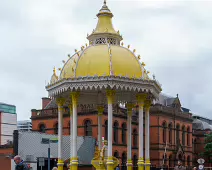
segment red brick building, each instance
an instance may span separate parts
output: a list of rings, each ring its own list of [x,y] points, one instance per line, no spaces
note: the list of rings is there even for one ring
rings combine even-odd
[[[160,95],[160,99],[153,104],[150,111],[151,116],[150,119],[150,130],[151,134],[150,138],[151,144],[151,149],[150,153],[152,166],[160,167],[163,165],[170,168],[175,166],[178,159],[183,161],[185,166],[191,167],[200,156],[196,154],[204,151],[204,133],[206,133],[205,129],[201,131],[197,126],[195,130],[192,127],[193,121],[192,115],[189,111],[189,109],[183,108],[178,97],[174,98],[163,95]],[[58,130],[57,127],[57,106],[54,100],[47,98],[42,98],[42,110],[32,110],[32,130],[43,132],[50,134],[57,134]],[[118,157],[123,166],[125,165],[127,158],[127,113],[126,109],[116,105],[114,111],[113,135],[113,152],[114,156]],[[78,106],[78,136],[94,136],[97,140],[98,132],[98,122],[97,111],[91,107]],[[135,107],[132,119],[132,153],[134,165],[136,166],[138,157],[138,115],[137,110]],[[66,107],[64,117],[64,135],[70,135],[70,115],[68,107]],[[107,113],[104,111],[102,131],[103,136],[107,139]],[[202,132],[202,135],[198,135],[198,130]],[[194,133],[192,135],[192,128]],[[207,129],[208,132],[211,129]]]

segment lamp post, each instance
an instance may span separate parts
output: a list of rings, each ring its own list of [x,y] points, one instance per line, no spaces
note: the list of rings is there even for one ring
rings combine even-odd
[[[48,144],[48,170],[50,170],[50,143],[57,143],[58,141],[58,139],[56,138],[51,139],[47,138],[42,138],[41,143],[42,144]]]

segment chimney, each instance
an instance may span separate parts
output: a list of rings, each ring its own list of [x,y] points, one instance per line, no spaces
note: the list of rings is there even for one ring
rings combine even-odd
[[[43,109],[50,103],[51,99],[46,97],[43,97],[42,100],[42,109]]]

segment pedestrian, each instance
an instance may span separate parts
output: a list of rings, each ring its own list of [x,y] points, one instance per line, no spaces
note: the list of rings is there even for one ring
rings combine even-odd
[[[182,163],[179,159],[178,164],[178,165],[174,167],[174,170],[186,170],[186,169],[183,165],[182,167]]]
[[[116,167],[116,170],[120,170],[119,165]]]
[[[16,165],[15,168],[15,170],[29,170],[27,165],[26,165],[22,159],[19,155],[18,155],[14,157],[14,161]]]
[[[53,169],[51,170],[58,170],[58,168],[57,167],[53,167]]]

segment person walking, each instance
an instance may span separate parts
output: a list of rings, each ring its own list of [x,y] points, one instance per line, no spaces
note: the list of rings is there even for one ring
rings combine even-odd
[[[186,170],[186,169],[183,165],[182,167],[182,163],[179,159],[178,164],[178,165],[174,167],[174,170]]]
[[[15,170],[29,170],[28,166],[26,165],[19,155],[18,155],[14,157],[14,161],[16,165],[15,168]]]

